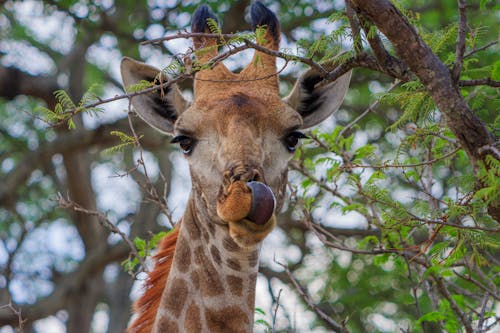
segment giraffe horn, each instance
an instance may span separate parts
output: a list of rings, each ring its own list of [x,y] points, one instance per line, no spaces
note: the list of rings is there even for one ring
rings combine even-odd
[[[196,64],[201,66],[206,64],[213,58],[217,56],[218,52],[218,39],[214,38],[197,37],[193,37],[193,40],[195,52]],[[212,21],[218,27],[219,23],[215,15],[208,5],[200,5],[194,13],[192,17],[191,29],[193,33],[212,33],[210,26]],[[196,74],[195,79],[198,79],[199,81],[222,80],[227,77],[230,72],[223,63],[220,63],[212,69],[206,69],[201,71]],[[195,84],[199,85],[202,82],[198,82]]]
[[[280,24],[278,19],[272,11],[259,1],[255,1],[251,7],[252,28],[257,31],[257,29],[265,28],[265,33],[263,37],[259,37],[257,41],[259,45],[271,50],[275,51],[279,50],[280,38]],[[276,67],[276,58],[273,56],[256,50],[252,60],[241,73],[241,75],[248,79],[256,79],[263,78],[267,85],[277,90],[278,88],[278,79]]]

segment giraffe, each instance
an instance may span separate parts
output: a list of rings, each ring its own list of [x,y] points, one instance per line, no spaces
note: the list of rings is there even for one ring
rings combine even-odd
[[[275,57],[256,50],[252,60],[240,73],[232,73],[222,62],[211,69],[204,69],[196,73],[194,79],[194,97],[192,102],[186,101],[175,84],[150,94],[132,97],[131,103],[140,117],[154,128],[173,137],[172,142],[180,145],[189,165],[192,186],[185,212],[173,231],[161,243],[155,258],[156,264],[146,283],[144,295],[136,302],[137,317],[128,328],[128,332],[242,332],[252,332],[260,244],[276,225],[276,214],[283,204],[287,179],[287,165],[303,135],[300,131],[320,123],[339,108],[347,91],[351,74],[347,73],[334,82],[320,87],[315,86],[323,78],[312,68],[300,76],[290,94],[282,99],[279,94],[279,84]],[[257,0],[251,6],[252,27],[265,27],[265,38],[260,41],[261,45],[271,50],[279,50],[280,24],[274,13]],[[146,80],[153,81],[162,75],[158,69],[125,57],[120,65],[124,87]],[[197,64],[205,64],[218,54],[216,40],[196,36],[193,40]],[[218,20],[208,6],[202,4],[193,14],[191,27],[193,32],[209,32],[208,19]]]

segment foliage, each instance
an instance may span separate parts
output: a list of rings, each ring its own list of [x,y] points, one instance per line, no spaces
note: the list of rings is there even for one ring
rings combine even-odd
[[[356,68],[344,106],[326,126],[312,130],[291,164],[290,197],[279,231],[285,238],[284,253],[299,253],[288,266],[319,309],[354,332],[368,331],[455,332],[470,331],[467,326],[486,332],[497,326],[499,229],[489,210],[500,201],[500,162],[492,154],[473,164],[422,83],[412,77],[404,83],[370,68]],[[42,18],[54,14],[66,18],[73,33],[68,51],[56,42],[64,37],[61,31],[49,38],[38,35],[21,16],[18,2],[8,2],[0,12],[0,38],[7,43],[19,42],[37,49],[38,58],[48,57],[54,70],[45,70],[39,75],[23,61],[12,65],[37,78],[55,78],[64,83],[47,99],[28,98],[26,92],[17,94],[15,98],[0,90],[0,108],[0,181],[7,188],[14,182],[19,182],[9,194],[0,188],[0,309],[7,297],[29,310],[60,290],[87,261],[102,258],[86,278],[93,283],[72,291],[76,297],[89,297],[91,319],[101,303],[122,313],[107,312],[110,323],[123,322],[123,313],[128,315],[129,300],[112,303],[127,296],[133,281],[125,272],[137,273],[164,234],[165,226],[172,217],[165,204],[179,199],[170,190],[170,183],[179,184],[183,178],[172,171],[178,160],[165,141],[135,122],[132,130],[122,113],[110,123],[100,119],[115,108],[116,91],[121,88],[111,68],[119,61],[116,53],[152,61],[158,59],[159,47],[139,44],[161,25],[183,30],[189,23],[181,15],[193,12],[197,4],[173,5],[142,1],[126,1],[118,7],[101,2],[83,3],[73,0],[38,4]],[[379,37],[391,56],[397,57],[391,45],[373,24],[356,37],[342,4],[312,5],[309,0],[290,3],[276,2],[286,44],[280,56],[286,61],[324,63],[336,58],[336,64],[346,64],[358,55],[356,50],[351,50],[353,37],[371,55],[368,40]],[[498,58],[498,5],[491,1],[469,1],[466,46],[459,82],[483,79],[500,80],[500,62]],[[403,1],[395,1],[439,59],[451,69],[456,62],[457,24],[457,1]],[[331,328],[313,308],[290,306],[294,289],[289,278],[270,262],[262,262],[262,275],[274,293],[277,279],[290,290],[279,304],[257,304],[254,329],[262,331],[323,331]],[[495,137],[500,129],[500,101],[498,87],[486,84],[457,86],[465,101]],[[114,254],[122,243],[90,217],[58,208],[55,193],[68,193],[76,197],[85,188],[88,208],[106,211],[118,228],[131,239],[138,256],[128,256],[130,249]],[[183,63],[192,56],[189,50],[182,53],[166,42],[160,48],[172,58],[161,71],[175,81],[214,64]],[[245,32],[220,39],[221,52],[229,52],[239,46],[263,42],[266,30],[259,28],[253,33]],[[65,324],[70,332],[73,319],[85,313],[83,306],[69,307],[75,299],[68,292],[64,303],[70,319]],[[127,94],[138,94],[154,87],[158,80],[127,87]],[[67,246],[55,249],[43,242],[57,238],[62,229],[67,237],[60,241]],[[212,1],[210,6],[223,12],[233,7],[231,1]],[[108,64],[88,50],[98,53],[112,50]],[[215,21],[208,21],[211,33],[224,33]],[[294,75],[284,71],[281,80],[290,87]],[[127,181],[121,190],[110,194],[108,188],[117,186]],[[113,174],[114,185],[100,185]],[[0,54],[13,55],[0,44]],[[7,55],[0,71],[9,68]],[[91,115],[97,129],[87,124]],[[108,273],[121,263],[118,273]],[[90,234],[86,228],[91,225],[97,228]],[[108,330],[124,331],[122,326]],[[80,55],[82,44],[88,48]],[[293,318],[314,318],[301,321]]]

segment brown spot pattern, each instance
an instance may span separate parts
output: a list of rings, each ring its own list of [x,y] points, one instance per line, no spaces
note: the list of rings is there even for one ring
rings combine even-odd
[[[229,286],[230,290],[230,292],[234,295],[238,296],[242,296],[243,282],[242,278],[236,276],[230,275],[228,275],[227,278],[227,282]]]
[[[199,228],[196,226],[195,222],[188,219],[186,219],[186,221],[181,225],[187,230],[191,240],[197,240],[201,237]]]
[[[213,244],[210,249],[211,254],[213,259],[216,264],[220,265],[221,263],[221,256],[219,251]]]
[[[178,242],[177,245],[175,257],[175,265],[180,272],[185,273],[189,268],[191,264],[191,250],[189,246],[189,242],[185,241],[185,239],[182,239],[182,242]]]
[[[164,317],[164,318],[159,319],[158,326],[158,331],[161,332],[179,333],[178,323],[177,323],[174,321]]]
[[[195,264],[200,265],[202,265],[206,259],[206,258],[203,247],[200,245],[196,247],[194,251],[194,260]]]
[[[165,302],[165,306],[174,317],[180,316],[181,312],[184,307],[184,304],[188,294],[187,282],[178,278],[173,280],[170,285],[163,301]]]
[[[199,275],[200,281],[200,289],[202,297],[211,296],[216,296],[224,293],[224,288],[220,278],[219,274],[213,265],[211,261],[207,260],[202,266],[204,271]]]
[[[241,270],[241,266],[239,262],[236,260],[229,258],[228,260],[227,258],[227,263],[228,267],[236,271],[240,271]]]
[[[249,262],[249,265],[252,267],[257,265],[259,257],[259,251],[257,250],[250,254],[248,258]]]
[[[239,245],[230,237],[228,236],[223,239],[223,246],[227,251],[234,252],[239,251],[240,249]]]
[[[229,306],[219,310],[206,309],[204,314],[208,330],[211,332],[245,332],[250,321],[248,317],[239,307],[235,306]]]
[[[248,297],[247,300],[249,308],[253,309],[255,305],[255,287],[257,278],[257,274],[251,274],[249,277],[248,291],[247,296]]]
[[[215,234],[215,227],[214,223],[209,222],[208,224],[207,222],[208,229],[211,235],[214,236]]]
[[[209,233],[205,230],[203,228],[202,233],[203,237],[206,242],[209,242],[210,238]]]
[[[187,309],[187,310],[185,318],[184,327],[186,331],[186,333],[196,333],[201,332],[202,328],[200,310],[198,306],[194,303],[191,303]]]
[[[191,281],[193,285],[194,289],[199,289],[200,287],[199,275],[197,271],[193,271],[192,273],[191,271]]]

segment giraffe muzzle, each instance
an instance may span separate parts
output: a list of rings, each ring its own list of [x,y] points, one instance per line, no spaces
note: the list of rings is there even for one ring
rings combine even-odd
[[[231,183],[228,188],[221,192],[217,201],[217,215],[224,221],[228,223],[229,231],[230,235],[237,244],[243,247],[252,246],[261,242],[273,229],[276,224],[276,218],[274,212],[276,205],[276,200],[271,188],[262,182],[254,181],[244,182],[246,181],[238,180]]]
[[[265,184],[261,182],[255,181],[247,182],[247,186],[250,188],[252,196],[251,197],[251,208],[246,218],[254,223],[259,225],[263,225],[269,221],[274,213],[276,206],[276,199],[270,187]]]

